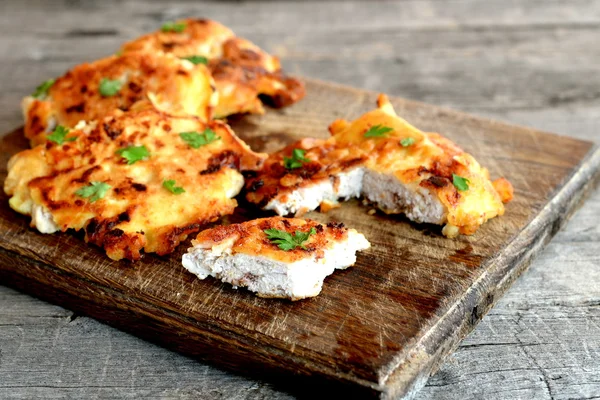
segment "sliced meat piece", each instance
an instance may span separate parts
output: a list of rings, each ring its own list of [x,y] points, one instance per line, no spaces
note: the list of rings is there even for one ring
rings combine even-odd
[[[351,123],[343,120],[337,120],[328,127],[332,135],[328,140],[305,139],[269,156],[262,170],[246,181],[246,198],[251,202],[282,215],[293,214],[298,215],[317,208],[320,202],[330,203],[342,198],[363,196],[383,211],[390,214],[402,213],[415,222],[444,225],[443,234],[449,237],[461,234],[472,234],[487,220],[504,213],[504,203],[513,197],[512,187],[506,179],[497,180],[493,185],[489,178],[489,173],[473,157],[439,134],[422,132],[397,116],[386,96],[380,95],[377,109],[367,113]]]
[[[370,244],[362,234],[335,223],[324,225],[312,220],[290,219],[279,217],[271,217],[225,226],[221,226],[203,231],[192,241],[193,245],[182,258],[182,265],[201,279],[211,276],[238,287],[246,287],[261,297],[287,298],[297,300],[315,296],[320,293],[324,279],[336,269],[344,269],[354,264],[356,260],[356,252],[369,248]],[[284,240],[272,239],[276,235]]]
[[[31,224],[43,233],[63,232],[69,229],[85,230],[85,240],[105,248],[108,256],[116,260],[124,258],[135,260],[141,257],[141,251],[168,254],[191,233],[199,231],[202,227],[224,215],[231,214],[238,203],[233,198],[241,190],[244,180],[240,171],[257,169],[266,156],[252,152],[231,130],[225,123],[218,121],[206,123],[195,117],[175,117],[151,108],[146,110],[132,111],[98,121],[79,125],[78,129],[64,130],[62,135],[55,136],[44,145],[20,152],[10,159],[4,189],[10,197],[9,204],[15,211],[32,216]]]

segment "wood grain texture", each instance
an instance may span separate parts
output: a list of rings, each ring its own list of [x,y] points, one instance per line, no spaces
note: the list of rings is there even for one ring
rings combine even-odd
[[[213,361],[227,368],[271,372],[287,371],[300,376],[315,376],[388,399],[409,394],[421,387],[443,358],[468,333],[557,230],[594,185],[599,175],[600,151],[590,143],[482,119],[420,103],[393,98],[398,113],[424,130],[442,132],[484,162],[493,176],[506,176],[514,183],[516,199],[509,205],[505,216],[488,222],[476,235],[447,241],[437,227],[413,225],[403,218],[367,214],[368,209],[355,201],[325,214],[312,213],[307,216],[323,221],[340,220],[364,233],[374,246],[360,255],[356,267],[328,279],[320,297],[295,303],[257,298],[251,294],[211,280],[199,281],[179,266],[183,245],[170,257],[146,256],[142,263],[110,262],[99,249],[88,246],[73,235],[44,235],[33,232],[7,205],[6,196],[0,196],[0,266],[0,273],[8,284],[187,354]],[[315,81],[307,81],[307,98],[297,105],[261,116],[245,116],[232,121],[232,128],[257,151],[272,151],[303,136],[327,137],[325,126],[336,117],[353,118],[374,107],[376,94]],[[19,129],[5,137],[0,148],[4,166],[9,155],[26,146]],[[242,206],[228,221],[252,218],[256,214]]]
[[[385,2],[376,3],[353,1],[308,4],[289,2],[166,2],[14,1],[0,2],[1,54],[0,131],[7,131],[21,124],[18,102],[44,78],[62,73],[70,65],[111,53],[123,41],[153,28],[165,20],[182,15],[206,15],[220,20],[282,57],[287,68],[297,73],[473,111],[477,113],[597,142],[599,81],[596,77],[600,1],[476,1],[472,0]],[[423,399],[593,398],[600,395],[597,337],[597,279],[600,195],[598,191],[534,263],[530,272],[513,287],[421,393]],[[138,398],[143,396],[177,398],[289,398],[287,384],[275,386],[243,375],[233,375],[152,346],[87,319],[0,287],[0,398],[65,397]],[[385,50],[394,47],[400,54]]]

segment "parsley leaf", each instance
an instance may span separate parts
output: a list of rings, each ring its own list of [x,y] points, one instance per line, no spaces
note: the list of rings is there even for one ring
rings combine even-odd
[[[195,149],[221,139],[212,129],[207,128],[201,133],[194,131],[188,132],[184,132],[180,133],[180,137],[191,147]]]
[[[465,178],[462,177],[455,174],[452,174],[453,181],[453,185],[460,191],[464,191],[469,190],[468,182],[469,183],[470,183],[469,179]]]
[[[385,137],[386,133],[393,131],[395,129],[385,126],[379,125],[375,125],[365,132],[364,137],[368,138],[373,137]]]
[[[203,64],[205,65],[208,64],[208,58],[198,55],[191,55],[193,56],[183,57],[182,58],[182,59],[187,60],[193,63],[194,65]]]
[[[49,140],[60,145],[62,145],[65,141],[68,142],[73,141],[77,139],[77,137],[73,137],[67,138],[66,137],[70,130],[61,125],[58,125],[52,133],[47,136],[48,140]]]
[[[130,146],[117,150],[116,153],[120,155],[123,159],[127,160],[128,165],[134,164],[135,162],[143,160],[149,158],[150,154],[147,148],[143,145],[139,146]]]
[[[410,137],[408,137],[401,140],[400,143],[403,147],[408,147],[414,144],[415,142],[414,138]]]
[[[176,182],[175,180],[164,180],[162,184],[163,187],[172,193],[177,195],[180,194],[184,193],[186,191],[181,187],[177,187],[175,186]]]
[[[294,169],[302,167],[303,163],[312,161],[304,157],[306,150],[295,148],[297,149],[293,149],[291,158],[287,157],[283,157],[284,164],[285,169]]]
[[[104,197],[108,190],[112,187],[108,184],[103,182],[90,182],[90,185],[81,188],[74,193],[81,197],[85,198],[89,198],[90,202],[94,202]]]
[[[168,22],[164,24],[163,24],[161,28],[162,32],[174,32],[179,33],[183,32],[186,28],[186,23],[182,22]]]
[[[55,81],[55,79],[49,79],[44,82],[38,86],[36,88],[32,95],[33,98],[39,99],[44,97],[47,96],[49,89],[54,85]]]
[[[122,87],[122,83],[119,79],[113,80],[106,78],[102,78],[99,85],[99,90],[100,94],[104,97],[110,97],[116,95]]]
[[[264,232],[267,236],[270,241],[275,244],[282,250],[287,251],[292,250],[298,247],[306,250],[304,244],[308,239],[310,235],[317,234],[314,227],[307,232],[296,231],[294,235],[287,232],[272,228],[270,229],[265,229]]]

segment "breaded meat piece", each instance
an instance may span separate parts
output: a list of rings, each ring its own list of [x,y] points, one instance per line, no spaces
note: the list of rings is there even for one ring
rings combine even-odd
[[[111,259],[140,259],[141,251],[168,254],[191,233],[224,215],[232,213],[237,204],[234,198],[243,187],[243,177],[240,171],[259,168],[265,156],[251,151],[231,130],[226,124],[218,121],[204,122],[195,117],[174,117],[150,107],[145,110],[127,112],[120,116],[111,116],[97,122],[81,123],[76,129],[68,130],[59,126],[45,144],[16,154],[10,159],[4,189],[10,197],[10,207],[20,213],[32,216],[31,225],[43,233],[63,232],[69,229],[85,230],[85,240],[104,248]]]
[[[160,30],[140,37],[123,45],[121,51],[125,52],[136,51],[171,53],[179,57],[188,59],[196,63],[206,63],[214,78],[219,99],[214,114],[215,118],[222,118],[232,114],[247,113],[264,113],[261,97],[270,105],[279,108],[289,105],[301,99],[305,94],[303,82],[283,74],[278,58],[270,55],[249,41],[238,37],[228,28],[217,22],[204,19],[193,19],[189,18],[165,24]]]
[[[259,172],[250,175],[246,182],[246,199],[266,210],[273,210],[279,215],[301,215],[318,207],[325,204],[336,204],[339,198],[346,200],[361,196],[362,181],[364,174],[364,165],[367,159],[366,155],[352,154],[351,149],[337,146],[333,140],[324,140],[309,138],[305,138],[279,151],[270,155]],[[300,160],[295,155],[303,154]]]
[[[339,198],[363,196],[385,212],[391,214],[402,213],[415,222],[444,225],[443,234],[451,238],[459,234],[472,234],[487,220],[504,213],[504,203],[512,200],[512,186],[504,177],[492,183],[488,173],[473,157],[439,134],[422,132],[397,116],[387,97],[380,94],[377,109],[367,113],[351,123],[339,119],[329,126],[332,137],[326,140],[303,140],[269,156],[262,170],[246,181],[246,196],[249,201],[282,215],[302,213],[316,208],[319,204],[335,202]]]
[[[79,121],[91,121],[111,115],[117,115],[141,104],[152,102],[155,107],[163,111],[193,115],[207,122],[212,116],[212,110],[217,100],[211,76],[204,65],[195,65],[172,55],[161,53],[132,52],[111,56],[94,62],[78,65],[56,80],[50,80],[41,85],[32,96],[25,97],[22,106],[25,119],[25,135],[34,146],[45,142],[46,135],[54,130],[57,125],[73,128]]]
[[[246,287],[261,297],[299,299],[316,296],[320,293],[324,279],[336,269],[344,269],[354,264],[356,260],[356,252],[369,248],[370,244],[363,235],[338,223],[323,224],[310,220],[271,217],[225,226],[220,226],[203,231],[192,242],[193,246],[182,258],[182,265],[201,279],[211,276],[238,287]]]

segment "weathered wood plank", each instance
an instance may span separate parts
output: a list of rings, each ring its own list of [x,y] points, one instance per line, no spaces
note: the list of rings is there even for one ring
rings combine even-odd
[[[458,350],[430,380],[419,397],[423,399],[485,398],[494,399],[522,398],[559,399],[576,398],[581,399],[596,398],[600,393],[600,372],[598,368],[600,345],[597,340],[600,335],[600,288],[597,283],[600,277],[600,256],[596,250],[600,231],[597,222],[597,216],[600,209],[600,193],[596,192],[587,207],[582,209],[548,247],[523,278],[518,281],[469,337],[463,342]]]
[[[26,16],[33,19],[52,13],[57,22],[67,22],[72,26],[87,28],[100,28],[104,32],[108,26],[123,29],[139,29],[152,19],[157,21],[192,14],[203,14],[211,18],[228,18],[230,25],[252,32],[271,32],[320,31],[339,32],[360,30],[371,31],[385,30],[390,28],[411,30],[434,29],[453,29],[459,26],[519,26],[532,27],[553,25],[558,26],[587,26],[600,23],[600,5],[597,0],[571,0],[567,2],[556,0],[505,1],[501,0],[491,0],[484,2],[468,0],[436,0],[378,1],[374,4],[365,5],[361,0],[327,1],[246,1],[227,2],[209,1],[198,2],[193,0],[164,2],[159,0],[134,0],[130,1],[108,0],[100,2],[81,0],[30,0],[25,4],[17,0],[9,0],[2,3],[1,9],[4,15]],[[7,16],[1,21],[9,27],[23,28],[18,21]],[[92,11],[107,17],[91,19],[89,23],[82,23]],[[52,25],[27,26],[43,31]],[[300,16],[310,17],[301,24],[297,23]],[[293,31],[288,23],[293,23],[297,26]],[[127,16],[135,16],[130,20]]]
[[[3,20],[7,36],[0,46],[5,55],[2,73],[6,78],[5,91],[20,93],[2,105],[16,116],[12,103],[35,86],[40,78],[60,74],[71,65],[113,53],[121,42],[153,29],[163,20],[184,15],[204,14],[223,21],[239,32],[282,57],[289,71],[302,75],[399,95],[404,97],[469,110],[543,108],[597,101],[600,91],[595,65],[599,55],[595,43],[600,27],[597,1],[583,1],[576,4],[560,2],[486,2],[485,6],[467,1],[451,2],[420,1],[409,3],[385,2],[378,5],[378,19],[366,18],[361,14],[359,3],[324,3],[318,17],[297,24],[294,17],[310,11],[311,4],[270,2],[237,4],[232,14],[231,3],[209,3],[199,7],[193,3],[182,3],[165,8],[162,3],[127,2],[119,8],[110,2],[71,8],[68,12],[56,13],[56,6],[40,6],[27,12],[28,30],[18,30],[19,19],[10,16],[21,9],[8,7]],[[52,17],[52,24],[47,28],[48,12]],[[123,24],[123,15],[129,16],[127,23]],[[88,18],[92,9],[95,17]]]
[[[69,65],[110,53],[123,38],[100,33],[114,29],[131,37],[143,31],[154,29],[158,21],[189,13],[204,14],[223,21],[260,44],[283,55],[286,66],[297,73],[322,78],[331,78],[325,68],[335,68],[343,72],[337,81],[412,98],[450,105],[493,117],[597,141],[597,81],[594,71],[597,60],[598,1],[515,1],[495,0],[490,2],[458,1],[447,2],[419,1],[378,3],[377,17],[365,18],[369,11],[359,2],[313,3],[309,4],[257,2],[242,3],[132,2],[116,8],[114,2],[59,1],[47,2],[2,1],[0,5],[0,26],[4,37],[0,41],[2,88],[0,95],[0,127],[5,131],[20,125],[19,99],[45,77],[62,73]],[[549,274],[533,281],[528,278],[538,270],[547,271],[555,256],[538,260],[516,288],[523,287],[507,307],[528,310],[532,331],[544,331],[555,317],[553,307],[546,314],[547,304],[565,302],[570,304],[559,321],[567,326],[577,323],[571,315],[581,315],[582,322],[591,318],[597,293],[592,279],[598,259],[593,257],[598,241],[598,225],[592,224],[600,211],[598,193],[579,213],[585,216],[576,220],[557,239],[565,242],[562,261]],[[437,374],[445,385],[431,391],[425,389],[422,398],[491,398],[513,398],[543,391],[529,390],[516,373],[513,379],[504,379],[505,373],[496,369],[497,358],[515,356],[514,365],[529,365],[517,345],[504,348],[492,345],[503,338],[485,329],[482,334],[489,338],[486,353],[466,355],[463,363],[448,363],[452,374]],[[557,331],[558,348],[531,346],[533,356],[560,359],[561,349],[575,354],[575,361],[560,365],[559,371],[570,378],[550,380],[554,398],[592,398],[600,395],[596,382],[598,367],[593,362],[577,363],[577,354],[587,361],[586,351],[597,341],[583,334],[585,330],[567,332]],[[166,396],[211,398],[244,396],[261,399],[260,394],[224,383],[235,375],[224,374],[148,344],[140,353],[150,352],[146,374],[164,373],[159,353],[187,361],[182,368],[186,371],[196,370],[185,383],[180,383],[174,373]],[[410,67],[397,74],[398,66],[383,48],[365,54],[365,40],[357,41],[354,32],[359,30],[376,40],[382,30],[385,40],[402,39],[407,45],[390,45],[403,51]],[[0,397],[66,397],[67,389],[25,388],[0,389]],[[102,397],[137,397],[135,393],[163,393],[158,390],[145,391],[154,382],[146,381],[130,391],[112,387],[107,378]],[[61,365],[82,386],[94,379],[97,369],[93,367],[80,376],[68,357]],[[10,372],[20,370],[6,358],[0,360],[0,379],[20,379]],[[485,320],[498,333],[513,319],[498,322],[494,313],[503,307],[502,301]],[[50,43],[66,42],[69,46],[52,48],[53,53],[38,44],[57,30],[61,32]],[[69,343],[86,357],[89,344],[82,336],[74,336],[75,340]],[[463,65],[452,57],[464,46],[472,53]],[[0,298],[0,326],[5,317],[3,308],[14,309],[12,300]],[[570,234],[586,256],[582,259],[571,251]],[[340,61],[318,61],[327,50],[339,55]],[[129,346],[116,344],[109,353],[117,359]],[[511,49],[511,41],[502,41],[507,36],[522,53],[506,57],[500,56]],[[348,40],[338,40],[335,47],[326,46],[332,35],[339,37],[348,33]],[[310,40],[324,42],[319,53],[311,53]],[[136,367],[124,362],[118,370],[124,376]],[[36,375],[35,356],[30,364],[22,357],[17,365],[27,365]],[[33,300],[36,305],[51,315],[55,307]],[[55,379],[59,375],[55,364],[44,374]],[[469,87],[482,84],[487,90],[470,89],[462,93],[460,85]],[[540,71],[544,81],[529,83]],[[470,366],[481,365],[476,376],[472,376]],[[66,342],[72,337],[66,329],[61,336]],[[502,80],[517,75],[518,84]],[[385,81],[372,77],[381,72],[387,77]],[[431,47],[432,56],[428,57],[422,46]],[[557,291],[565,285],[578,288]],[[114,332],[98,324],[96,329]],[[401,82],[390,90],[389,83]],[[560,274],[566,270],[580,273]],[[267,398],[277,392],[268,390]],[[452,40],[444,39],[448,31]],[[556,330],[562,325],[550,324]],[[418,67],[425,66],[426,74]]]
[[[63,398],[193,398],[272,398],[279,393],[271,386],[206,366],[131,336],[107,327],[94,320],[84,317],[74,318],[71,312],[56,307],[54,315],[48,315],[48,305],[7,288],[0,287],[0,298],[3,304],[11,300],[15,319],[0,322],[1,363],[0,374],[0,397],[4,399],[17,398],[29,399],[34,398],[56,399]],[[29,314],[25,316],[16,313]]]
[[[543,30],[512,29],[460,30],[445,32],[417,32],[395,31],[383,32],[373,37],[359,31],[335,35],[325,32],[299,34],[281,39],[272,35],[251,35],[254,40],[281,56],[287,69],[295,74],[327,80],[362,88],[397,94],[407,98],[469,110],[547,108],[597,101],[600,96],[600,81],[594,63],[600,56],[600,52],[594,44],[600,32],[600,28],[568,29],[550,27]],[[16,59],[7,58],[0,72],[10,80],[4,85],[8,92],[29,93],[38,83],[25,77],[36,76],[40,79],[61,74],[72,65],[111,54],[122,41],[136,35],[131,34],[99,39],[92,36],[83,38],[29,34],[31,38],[19,38],[12,46],[24,47],[17,42],[35,41],[37,46],[30,46],[25,54],[8,48],[3,53],[19,55]],[[81,51],[73,52],[73,47],[87,44]],[[10,65],[20,65],[17,70]]]

